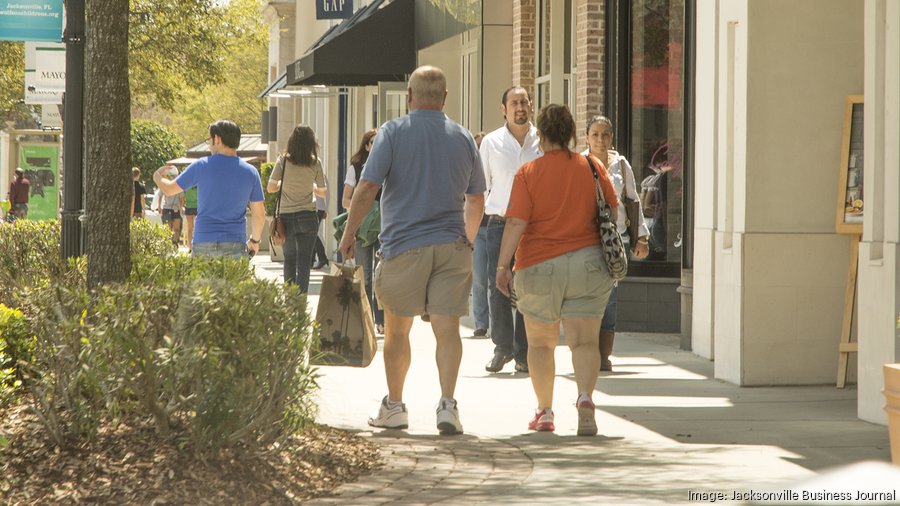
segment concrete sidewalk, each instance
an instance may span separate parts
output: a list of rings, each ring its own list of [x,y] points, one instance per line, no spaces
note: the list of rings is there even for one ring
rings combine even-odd
[[[574,404],[576,394],[569,350],[560,344],[556,356],[557,375],[554,404],[556,433],[536,433],[525,430],[536,404],[528,375],[514,373],[510,363],[502,373],[490,374],[483,370],[493,351],[491,340],[463,338],[463,360],[456,394],[465,436],[438,437],[434,410],[440,394],[434,360],[434,339],[429,325],[416,318],[411,335],[412,363],[404,396],[411,420],[408,431],[372,429],[365,422],[386,393],[381,352],[366,369],[327,367],[320,368],[319,422],[361,434],[382,446],[387,466],[381,471],[338,489],[337,495],[308,503],[320,504],[690,504],[688,492],[724,492],[731,498],[732,491],[770,489],[807,480],[824,469],[867,460],[890,461],[887,428],[857,420],[855,389],[837,390],[833,386],[741,388],[712,378],[712,362],[679,350],[677,335],[619,333],[613,360],[615,372],[601,374],[594,397],[598,410],[599,436],[576,437],[577,416]],[[259,276],[277,279],[282,267],[262,257],[253,260]],[[313,314],[322,271],[314,274],[310,298]],[[472,322],[463,319],[462,336],[472,336]]]

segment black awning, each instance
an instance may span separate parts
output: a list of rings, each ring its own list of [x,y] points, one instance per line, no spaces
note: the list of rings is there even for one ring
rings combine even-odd
[[[286,73],[281,73],[275,81],[268,86],[262,93],[258,95],[258,98],[264,98],[278,90],[286,86]]]
[[[301,58],[287,67],[287,85],[363,86],[376,84],[380,81],[403,81],[416,68],[416,54],[414,20],[414,0],[376,0],[358,11],[350,18],[326,32]]]

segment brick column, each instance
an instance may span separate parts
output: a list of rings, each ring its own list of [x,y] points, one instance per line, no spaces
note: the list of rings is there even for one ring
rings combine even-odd
[[[535,42],[536,32],[536,0],[515,0],[513,4],[513,52],[512,85],[520,85],[527,89],[531,97],[535,96],[534,82],[535,74],[536,50]]]
[[[578,135],[578,150],[585,150],[584,130],[587,119],[596,114],[606,114],[603,108],[605,96],[605,66],[608,59],[605,50],[605,0],[576,0],[576,76],[576,109],[574,113]]]

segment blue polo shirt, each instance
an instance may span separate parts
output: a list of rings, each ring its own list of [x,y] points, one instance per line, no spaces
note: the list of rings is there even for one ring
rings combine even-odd
[[[465,195],[482,194],[486,189],[483,169],[474,140],[467,130],[447,117],[442,111],[418,109],[403,117],[389,121],[380,128],[360,178],[382,186],[381,211],[382,217],[380,239],[384,258],[391,258],[411,249],[430,245],[449,243],[466,236],[464,218]]]
[[[258,202],[264,200],[260,176],[256,168],[235,156],[217,154],[194,161],[175,181],[184,191],[196,186],[198,194],[198,206],[193,243],[215,242],[246,242],[246,210],[250,202]]]

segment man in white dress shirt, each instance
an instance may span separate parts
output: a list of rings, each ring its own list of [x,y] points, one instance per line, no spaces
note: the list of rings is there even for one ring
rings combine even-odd
[[[485,222],[478,232],[485,235],[488,260],[488,275],[491,323],[491,337],[495,345],[494,355],[484,368],[489,372],[499,372],[505,364],[515,359],[517,372],[527,372],[527,342],[522,315],[516,311],[514,319],[510,300],[496,288],[495,281],[500,245],[505,225],[505,216],[515,174],[522,165],[541,156],[540,143],[536,129],[531,122],[532,106],[528,92],[520,86],[513,86],[504,92],[501,99],[501,110],[506,121],[503,126],[487,134],[482,141],[480,151],[486,181]]]

